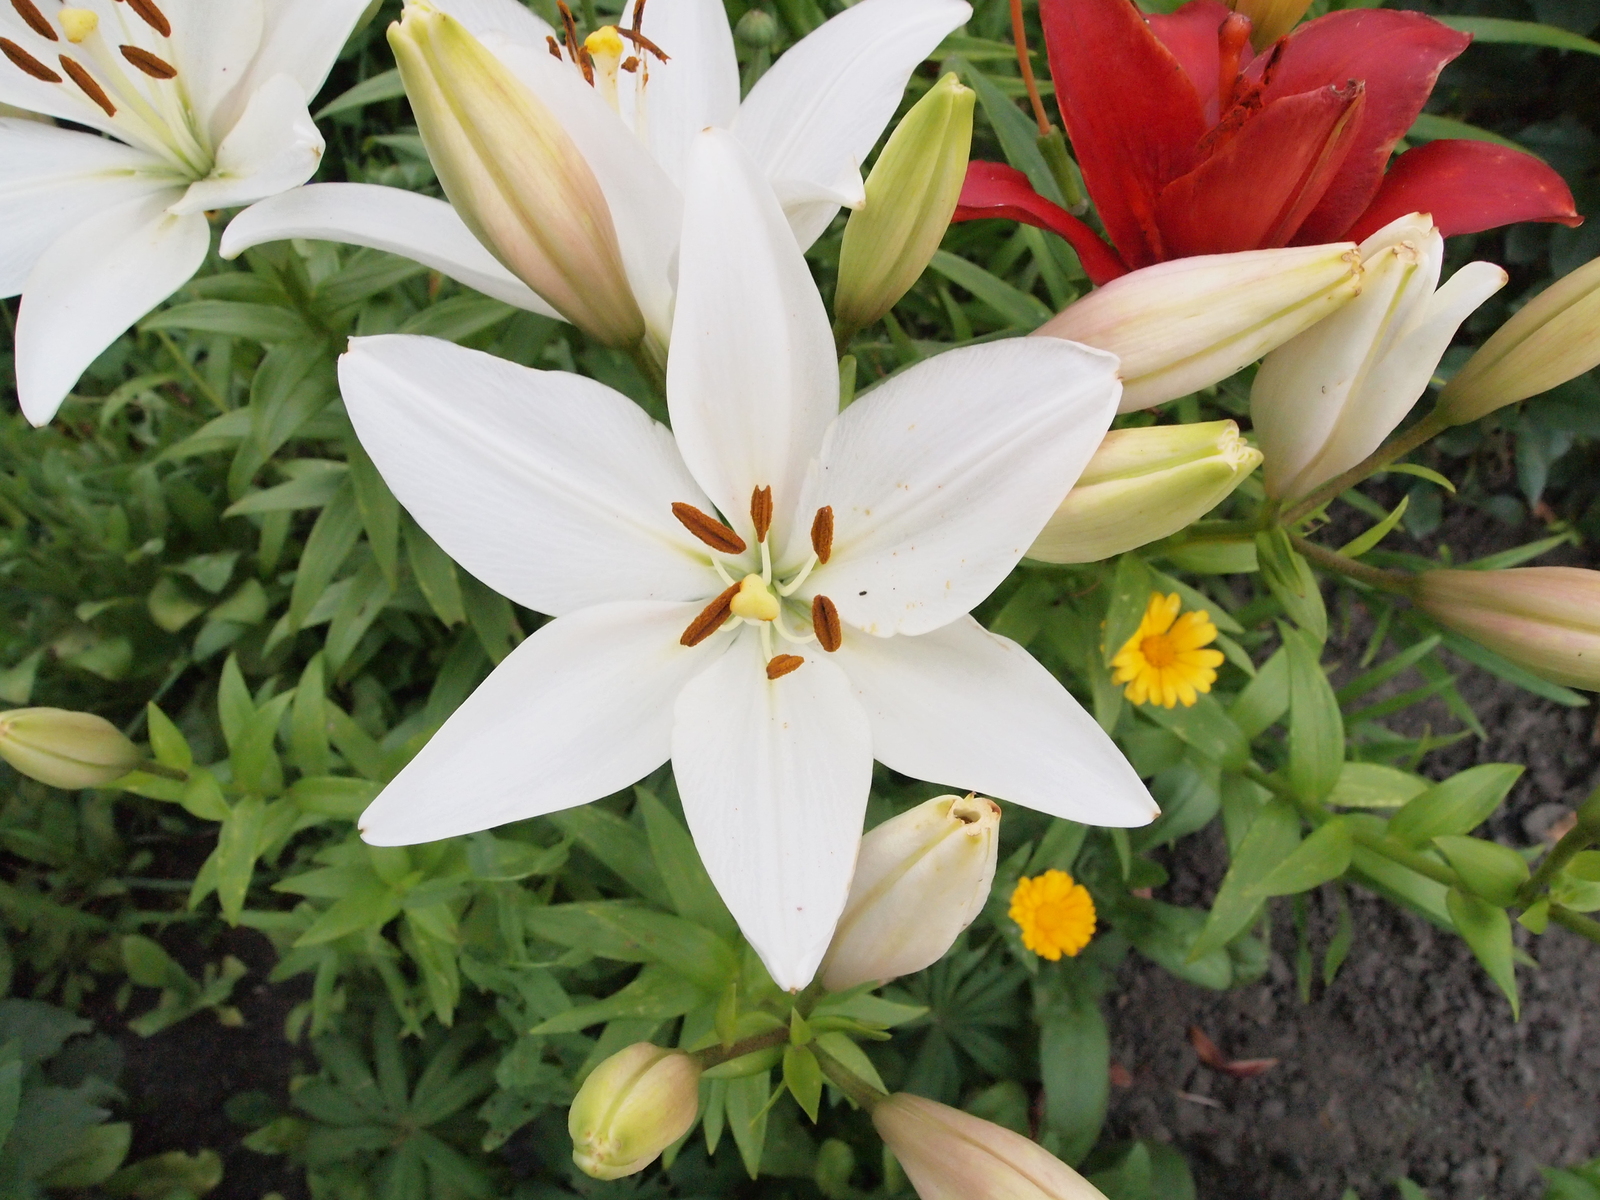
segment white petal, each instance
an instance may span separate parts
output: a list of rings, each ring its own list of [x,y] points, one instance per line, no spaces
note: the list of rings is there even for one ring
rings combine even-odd
[[[1048,814],[1099,826],[1128,827],[1149,823],[1160,811],[1135,772],[1108,736],[1050,673],[1014,642],[988,632],[968,616],[928,635],[882,639],[849,638],[834,657],[849,678],[872,726],[873,756],[895,771],[935,783],[1018,803]]]
[[[684,181],[688,151],[693,137],[706,127],[729,128],[739,111],[740,83],[738,63],[728,17],[721,0],[656,0],[647,6],[640,31],[671,56],[668,62],[660,63],[640,52],[641,71],[619,74],[619,97],[625,119],[650,148],[655,159],[681,188]],[[634,3],[630,0],[619,24],[631,28]]]
[[[545,50],[545,38],[553,34],[553,29],[517,0],[432,0],[432,7],[457,19],[481,40],[492,37],[507,43]]]
[[[59,238],[37,261],[24,286],[16,331],[16,366],[21,407],[33,425],[43,425],[51,419],[86,367],[130,326],[189,280],[204,262],[210,243],[210,230],[204,215],[172,216],[165,211],[177,196],[167,190],[92,216]]]
[[[60,118],[117,135],[117,124],[70,82],[53,83],[35,78],[0,58],[0,104],[47,116]],[[8,3],[0,6],[0,35],[15,43],[36,60],[59,76],[63,75],[57,58],[65,42],[50,43],[33,32]]]
[[[161,39],[130,14],[121,20],[140,45],[172,63],[177,68],[184,92],[208,142],[215,147],[224,137],[234,93],[244,81],[261,46],[265,25],[265,0],[159,0],[173,30],[171,39]]]
[[[225,230],[221,245],[223,256],[231,259],[254,245],[293,238],[311,238],[364,246],[411,258],[491,297],[542,315],[558,317],[552,308],[512,274],[480,244],[448,203],[399,189],[366,184],[311,184],[262,201],[238,215]]]
[[[230,129],[217,151],[215,167],[207,178],[194,184],[173,211],[179,213],[198,212],[235,207],[297,187],[314,174],[324,152],[324,142],[306,106],[306,96],[299,82],[287,75],[278,75],[254,92],[237,123]]]
[[[265,8],[265,25],[259,50],[239,91],[244,96],[277,74],[288,74],[298,83],[308,100],[316,97],[355,26],[367,8],[370,0],[275,0]]]
[[[35,262],[61,235],[90,216],[172,186],[172,181],[149,174],[162,164],[144,152],[107,139],[28,120],[0,119],[0,296],[18,295]]]
[[[864,0],[828,21],[785,53],[753,88],[741,108],[733,128],[762,169],[784,193],[788,210],[794,184],[846,195],[863,196],[859,168],[901,102],[912,70],[932,53],[945,36],[968,19],[971,9],[963,0]],[[833,214],[819,222],[815,205],[811,211],[791,214],[802,219],[794,231],[803,248],[812,244]]]
[[[754,488],[771,486],[780,522],[792,511],[807,468],[820,449],[827,424],[838,410],[838,376],[829,321],[813,280],[770,189],[730,133],[713,130],[699,134],[691,153],[679,271],[679,287],[666,388],[672,422],[687,464],[729,521],[751,540],[750,503]],[[780,546],[784,535],[781,523],[773,534]]]
[[[682,629],[695,615],[695,606],[655,603],[605,605],[564,616],[540,628],[508,656],[365,811],[359,823],[364,840],[377,845],[400,845],[439,840],[586,803],[626,787],[667,761],[671,744],[673,700],[686,682],[726,645],[719,641],[689,651],[676,644]]]
[[[1041,338],[1017,339],[953,350],[917,365],[884,383],[842,413],[827,434],[819,470],[807,481],[792,541],[780,561],[791,563],[810,553],[803,541],[816,508],[832,506],[835,533],[831,560],[812,574],[804,595],[829,595],[846,623],[872,634],[925,633],[966,613],[994,589],[1022,557],[1078,478],[1110,426],[1120,394],[1115,356],[1072,343]]]
[[[733,916],[779,986],[792,991],[808,985],[822,960],[848,895],[870,786],[872,754],[867,720],[838,667],[813,655],[794,672],[769,682],[755,633],[745,628],[731,648],[683,689],[676,702],[672,741],[673,766],[686,817],[703,862]]]
[[[702,601],[722,590],[702,547],[672,516],[672,502],[708,506],[675,450],[671,434],[630,401],[599,383],[570,373],[533,370],[439,340],[416,337],[355,338],[340,364],[341,393],[362,442],[403,505],[452,557],[495,590],[534,610],[558,616],[597,604],[635,600]]]

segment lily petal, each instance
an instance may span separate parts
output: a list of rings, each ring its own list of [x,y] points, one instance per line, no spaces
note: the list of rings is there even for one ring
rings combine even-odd
[[[1219,30],[1232,10],[1217,0],[1190,0],[1171,13],[1150,13],[1145,18],[1149,27],[1162,44],[1179,62],[1202,102],[1206,124],[1214,125],[1220,117],[1222,63],[1219,42]]]
[[[450,555],[485,583],[524,606],[558,616],[597,604],[630,600],[700,601],[719,589],[703,549],[672,516],[673,502],[707,505],[675,450],[671,434],[626,398],[595,381],[560,371],[536,371],[436,339],[394,335],[354,340],[340,363],[341,392],[363,444],[403,505]]]
[[[810,983],[825,953],[848,896],[871,781],[872,743],[867,720],[840,668],[816,655],[778,680],[767,680],[758,642],[751,631],[743,630],[731,647],[679,693],[674,712],[672,759],[686,819],[707,870],[741,929],[781,989],[797,990]]]
[[[1128,268],[1113,249],[1087,224],[1035,191],[1024,173],[1006,164],[975,160],[970,163],[952,222],[989,218],[1005,218],[1022,222],[1057,234],[1073,247],[1091,281],[1098,287],[1128,272]]]
[[[38,79],[6,62],[0,60],[0,104],[51,117],[60,118],[104,132],[116,134],[117,125],[75,86]],[[0,7],[0,34],[18,45],[37,60],[60,75],[56,59],[61,43],[50,43],[39,37],[8,4]]]
[[[964,615],[1003,580],[1048,521],[1104,438],[1120,399],[1116,356],[1050,337],[963,347],[925,361],[884,383],[843,412],[831,428],[799,509],[806,530],[817,507],[832,506],[835,532],[831,559],[812,573],[805,595],[827,594],[846,624],[878,636],[928,633]],[[796,530],[784,561],[797,557],[802,530]]]
[[[215,166],[210,176],[193,184],[173,211],[178,214],[236,207],[298,186],[314,175],[326,145],[310,116],[301,84],[287,75],[277,75],[253,93],[241,117],[218,147]]]
[[[377,845],[402,845],[441,840],[589,802],[626,787],[665,762],[671,749],[673,700],[685,683],[712,660],[713,648],[684,649],[676,643],[679,632],[695,615],[695,606],[659,603],[617,603],[590,608],[549,622],[526,639],[491,674],[364,812],[358,823],[365,841]]]
[[[972,10],[965,0],[862,0],[818,28],[782,55],[749,93],[732,128],[779,192],[796,198],[785,205],[801,248],[810,247],[838,211],[836,205],[798,202],[798,197],[817,194],[847,196],[849,207],[857,207],[865,197],[859,168],[900,104],[911,72],[934,51],[945,36],[968,19]]]
[[[369,0],[276,0],[266,6],[264,27],[259,50],[238,92],[246,95],[276,75],[287,74],[297,82],[308,100],[316,97],[355,26],[368,7]]]
[[[411,258],[491,297],[523,309],[560,319],[551,306],[514,276],[481,245],[447,202],[398,189],[366,184],[310,184],[261,201],[238,215],[224,231],[220,252],[229,259],[256,245],[293,238],[310,238],[363,246]]]
[[[517,0],[432,0],[431,7],[455,17],[481,40],[542,50],[546,47],[545,38],[554,34],[553,28]]]
[[[84,370],[124,331],[190,279],[204,262],[210,243],[210,230],[204,215],[171,216],[166,210],[181,192],[162,191],[89,217],[52,244],[37,261],[24,286],[15,337],[18,392],[23,412],[35,426],[50,421]]]
[[[161,0],[160,7],[171,23],[172,38],[162,39],[135,17],[124,18],[120,11],[115,17],[142,47],[171,62],[183,82],[184,94],[198,122],[203,137],[213,147],[221,142],[234,115],[230,103],[239,84],[245,79],[262,44],[265,27],[265,0],[232,0],[222,5],[213,0]]]
[[[691,150],[673,337],[667,372],[667,394],[674,432],[689,468],[732,526],[754,543],[749,511],[753,489],[771,486],[779,514],[775,545],[783,546],[784,526],[829,422],[838,410],[839,386],[828,319],[814,281],[770,189],[731,133],[710,129],[699,136]]]
[[[741,105],[739,67],[728,17],[721,0],[676,0],[670,3],[658,3],[646,8],[641,31],[671,56],[667,64],[658,63],[647,54],[640,53],[640,71],[619,76],[619,99],[625,119],[673,181],[682,187],[691,141],[706,127],[728,128],[732,125]],[[619,25],[631,28],[636,0],[626,4]]]
[[[1100,826],[1129,827],[1147,824],[1159,811],[1141,780],[1112,741],[1052,675],[1015,642],[988,632],[966,615],[938,631],[912,638],[848,639],[836,656],[872,724],[873,756],[893,770],[928,781],[1014,802],[1054,816]]]

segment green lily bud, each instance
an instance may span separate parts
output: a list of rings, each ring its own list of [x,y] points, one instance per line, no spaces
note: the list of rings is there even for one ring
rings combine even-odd
[[[1310,0],[1228,0],[1229,8],[1251,20],[1251,43],[1258,54],[1292,30],[1310,6]]]
[[[1527,304],[1482,345],[1441,392],[1436,412],[1453,426],[1473,421],[1506,405],[1542,393],[1600,365],[1600,259],[1595,259],[1560,279]]]
[[[645,322],[628,281],[615,227],[601,187],[578,147],[546,105],[458,20],[415,0],[387,33],[423,140],[448,199],[470,229],[494,256],[570,321],[604,344],[626,348],[638,344],[645,334]]]
[[[1571,687],[1600,691],[1600,572],[1570,567],[1539,567],[1498,570],[1430,570],[1417,576],[1414,601],[1438,622],[1550,681]]]
[[[941,78],[895,128],[865,184],[866,202],[851,214],[843,238],[835,303],[836,329],[840,342],[884,316],[921,276],[951,222],[965,177],[972,137],[975,94],[950,73]]]
[[[1262,461],[1262,454],[1243,440],[1234,421],[1120,430],[1109,432],[1077,482],[1026,555],[1042,562],[1068,563],[1099,561],[1174,534],[1212,510],[1248,477]]]
[[[27,708],[0,713],[0,756],[21,774],[54,787],[72,789],[103,786],[127,774],[143,760],[139,750],[114,725],[97,715],[53,708]]]
[[[770,50],[777,44],[781,31],[777,18],[760,8],[752,8],[744,13],[735,26],[734,33],[736,39],[740,44],[753,51]]]
[[[573,1160],[583,1172],[597,1179],[612,1180],[641,1171],[690,1129],[698,1115],[700,1067],[689,1054],[638,1042],[605,1059],[586,1079],[569,1110],[569,1132],[574,1143]]]

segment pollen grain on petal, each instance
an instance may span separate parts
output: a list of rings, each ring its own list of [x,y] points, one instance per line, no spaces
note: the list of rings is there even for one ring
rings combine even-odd
[[[52,42],[60,40],[57,33],[46,18],[30,0],[11,0],[12,6],[27,25],[38,35]]]
[[[170,22],[162,10],[151,0],[126,0],[130,8],[149,26],[165,38],[171,36],[172,28]]]
[[[62,77],[30,54],[18,44],[6,38],[0,38],[0,50],[16,67],[34,78],[51,83],[63,83]]]
[[[730,614],[732,601],[739,591],[739,584],[734,584],[715,597],[685,630],[680,639],[680,644],[687,647],[696,646],[718,630]]]
[[[773,515],[773,499],[771,486],[753,488],[750,507],[751,520],[754,526],[758,543],[764,542],[770,529]]]
[[[831,506],[823,506],[816,511],[811,530],[811,543],[819,564],[826,564],[830,559],[834,535],[834,514]]]
[[[766,666],[766,675],[769,680],[775,680],[798,669],[805,661],[803,657],[794,655],[780,654],[769,660]]]
[[[742,554],[747,547],[743,539],[722,522],[691,505],[675,501],[671,506],[673,514],[696,538],[717,551],[728,554]]]
[[[842,644],[842,626],[836,606],[830,598],[820,594],[814,597],[812,604],[813,629],[820,645],[827,652],[836,652]]]
[[[123,57],[131,64],[149,77],[160,80],[167,80],[175,77],[178,73],[175,67],[153,54],[138,47],[130,45],[122,45],[118,47]]]
[[[116,117],[117,109],[105,92],[87,69],[73,59],[65,55],[60,55],[59,60],[62,67],[89,99],[104,111],[108,117]]]

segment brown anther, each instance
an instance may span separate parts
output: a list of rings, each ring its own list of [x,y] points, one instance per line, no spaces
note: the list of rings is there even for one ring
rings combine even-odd
[[[764,542],[770,529],[773,515],[773,505],[772,490],[770,486],[755,488],[752,493],[750,509],[751,520],[754,527],[758,543]]]
[[[617,31],[619,35],[628,39],[639,49],[652,55],[662,62],[669,61],[669,56],[654,43],[636,30],[618,28]]]
[[[747,547],[745,542],[738,534],[716,519],[691,505],[674,502],[671,507],[674,515],[694,536],[715,550],[728,554],[742,554]]]
[[[563,60],[563,53],[561,47],[554,37],[547,35],[546,41],[550,54],[558,60]]]
[[[51,83],[63,83],[62,77],[36,59],[19,45],[7,38],[0,38],[0,51],[17,67],[25,73],[37,79]]]
[[[173,79],[177,74],[177,69],[162,59],[138,47],[130,45],[119,45],[119,51],[129,63],[148,76],[160,80]]]
[[[813,628],[819,643],[825,651],[832,653],[838,650],[842,644],[842,626],[836,606],[828,597],[819,594],[813,598],[812,609]]]
[[[637,72],[640,65],[640,61],[637,56],[629,56],[620,65],[620,69],[631,74]]]
[[[30,0],[11,0],[12,6],[34,32],[52,42],[59,41],[59,37],[46,18]]]
[[[782,654],[774,657],[766,664],[766,675],[769,680],[775,680],[798,669],[805,660],[801,656]]]
[[[692,648],[716,632],[731,614],[731,602],[740,589],[740,585],[736,583],[714,598],[686,629],[680,639],[682,645]]]
[[[822,506],[816,513],[811,530],[811,544],[820,564],[826,564],[830,559],[834,533],[834,518],[831,506]]]
[[[558,7],[563,23],[566,48],[574,63],[578,65],[588,83],[593,86],[594,76],[591,58],[578,36],[576,21],[565,0],[558,0]]]
[[[164,13],[152,0],[126,0],[130,8],[149,26],[165,38],[171,36],[171,25]]]
[[[59,58],[62,67],[85,94],[110,117],[114,117],[117,111],[116,107],[88,70],[74,60],[62,54]]]

